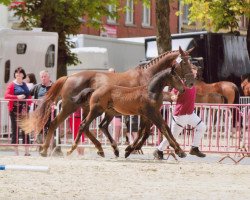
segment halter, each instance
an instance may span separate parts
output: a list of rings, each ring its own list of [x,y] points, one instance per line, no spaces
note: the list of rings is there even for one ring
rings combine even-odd
[[[176,75],[178,75],[181,80],[185,83],[187,79],[188,80],[190,79],[188,78],[193,76],[193,73],[185,73],[184,75],[183,64],[184,61],[184,64],[187,64],[185,60],[182,58],[187,58],[185,57],[191,58],[190,56],[184,56],[184,57],[178,56],[177,59],[176,59],[171,71],[174,71]],[[181,69],[181,75],[177,74],[175,70],[176,68],[176,63],[178,63]]]
[[[171,75],[172,75],[176,77],[183,82],[184,80],[177,74],[175,70],[175,66],[171,67]]]

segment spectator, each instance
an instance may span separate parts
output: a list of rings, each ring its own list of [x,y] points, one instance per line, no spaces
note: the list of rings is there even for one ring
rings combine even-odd
[[[75,113],[70,116],[69,121],[70,124],[70,128],[72,132],[74,140],[75,140],[78,132],[81,121],[81,108],[79,108]],[[78,155],[84,155],[84,147],[79,147],[78,145],[77,149]],[[84,137],[84,133],[82,133],[81,140],[81,141],[83,144],[85,139]]]
[[[37,81],[34,73],[30,73],[26,74],[26,79],[25,77],[24,82],[26,82],[26,84],[30,91],[32,90],[37,83]],[[34,102],[32,102],[29,108],[30,110],[31,113],[34,109]]]
[[[23,80],[26,82],[27,86],[29,89],[30,90],[34,89],[33,88],[37,83],[37,81],[34,73],[28,73],[27,75],[26,73],[26,78]]]
[[[40,77],[41,83],[35,85],[33,89],[30,92],[31,96],[34,96],[34,99],[40,99],[44,97],[47,92],[51,87],[53,83],[50,79],[50,76],[47,70],[44,70],[39,73]],[[44,136],[46,136],[50,125],[51,119],[51,117],[50,117],[44,127]],[[41,144],[42,142],[43,134],[41,133],[40,132],[37,136],[37,143]],[[62,150],[61,152],[61,147],[57,147],[55,151],[55,154],[59,155],[63,155]],[[56,147],[56,143],[54,140],[53,144],[53,148]],[[59,137],[59,141],[60,143],[60,139]],[[40,149],[41,151],[41,148]]]
[[[5,94],[5,99],[9,99],[13,101],[9,101],[8,106],[9,113],[11,122],[11,128],[12,132],[11,139],[11,144],[18,144],[19,142],[19,132],[21,131],[22,138],[23,140],[23,144],[30,144],[30,140],[29,135],[27,135],[18,127],[17,118],[22,114],[23,114],[27,113],[28,109],[28,102],[26,101],[22,101],[22,100],[31,98],[29,89],[28,88],[25,82],[23,81],[26,77],[26,75],[25,70],[20,67],[18,67],[14,72],[14,78],[15,78],[7,87]],[[26,145],[25,148],[25,156],[30,156],[29,149]],[[16,147],[17,153],[18,155],[18,150]]]

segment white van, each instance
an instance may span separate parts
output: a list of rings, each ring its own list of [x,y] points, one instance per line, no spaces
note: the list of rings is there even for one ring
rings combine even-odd
[[[23,67],[26,73],[34,73],[39,82],[39,72],[42,70],[48,70],[51,76],[51,78],[54,82],[56,80],[57,68],[57,61],[58,39],[58,34],[53,32],[39,32],[19,30],[6,29],[0,28],[0,99],[4,96],[5,89],[7,84],[14,79],[13,75],[14,71],[18,66]]]

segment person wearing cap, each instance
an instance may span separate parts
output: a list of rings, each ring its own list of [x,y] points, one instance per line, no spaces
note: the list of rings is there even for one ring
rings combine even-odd
[[[29,102],[23,100],[31,98],[29,89],[24,81],[25,77],[26,79],[26,74],[24,69],[20,67],[18,67],[14,72],[14,80],[8,84],[5,94],[4,99],[9,99],[8,106],[9,114],[11,122],[11,129],[12,133],[11,138],[11,144],[18,144],[19,142],[19,133],[20,129],[18,126],[17,120],[19,116],[23,113],[27,113],[28,111]],[[25,135],[25,134],[22,130],[22,134],[23,144],[28,144],[30,143],[29,139],[29,135]],[[29,156],[28,148],[25,148],[25,156]]]

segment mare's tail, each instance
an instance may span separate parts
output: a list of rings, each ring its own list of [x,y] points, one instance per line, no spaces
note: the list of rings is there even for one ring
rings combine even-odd
[[[81,104],[88,100],[89,96],[94,92],[94,89],[90,88],[86,88],[84,89],[77,95],[71,98],[73,102],[77,104]]]
[[[62,76],[64,77],[59,78],[52,86],[46,94],[45,96],[39,104],[39,105],[35,110],[35,111],[31,113],[26,117],[20,120],[20,127],[27,133],[34,131],[38,133],[41,131],[48,120],[51,114],[52,105],[58,100],[58,97],[63,86],[68,77],[66,76]]]

